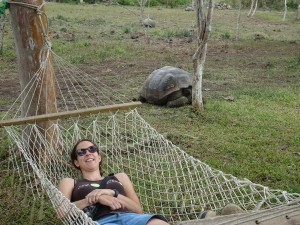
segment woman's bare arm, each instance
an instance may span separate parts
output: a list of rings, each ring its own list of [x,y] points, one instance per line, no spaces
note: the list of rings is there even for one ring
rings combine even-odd
[[[123,173],[117,173],[119,174],[114,174],[123,185],[125,192],[126,196],[119,194],[117,198],[121,200],[124,204],[124,207],[130,211],[136,212],[138,213],[142,213],[143,211],[141,206],[140,201],[135,191],[132,183],[127,174]]]
[[[70,178],[63,178],[60,183],[58,188],[64,196],[70,200],[71,200],[72,193],[74,186],[74,179]],[[83,199],[75,202],[73,202],[78,208],[82,209],[89,205],[86,199]]]

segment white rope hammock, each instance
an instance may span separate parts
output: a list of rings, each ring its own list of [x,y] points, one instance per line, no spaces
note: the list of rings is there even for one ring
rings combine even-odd
[[[163,214],[170,222],[183,221],[197,219],[201,211],[208,209],[219,212],[227,203],[235,203],[248,212],[279,207],[287,205],[296,205],[296,212],[300,214],[300,194],[294,194],[279,190],[273,190],[245,179],[241,180],[231,175],[215,169],[189,155],[166,139],[153,128],[141,117],[136,109],[131,109],[127,111],[108,112],[82,116],[80,113],[68,118],[51,117],[50,125],[46,129],[41,127],[41,120],[23,122],[22,118],[29,116],[28,111],[24,113],[25,101],[32,109],[33,100],[36,96],[36,88],[42,85],[50,58],[52,55],[54,69],[50,72],[55,74],[56,79],[57,105],[58,114],[70,111],[75,112],[79,110],[108,105],[120,105],[130,102],[126,97],[102,83],[99,78],[90,76],[67,62],[51,51],[47,44],[44,50],[40,69],[33,75],[31,80],[2,119],[0,126],[4,126],[12,141],[12,148],[20,151],[10,151],[14,169],[26,183],[27,189],[37,199],[46,192],[53,206],[59,213],[60,218],[64,224],[95,224],[92,220],[60,193],[57,188],[59,181],[64,177],[78,177],[77,173],[70,163],[70,149],[76,141],[82,138],[91,138],[99,145],[104,159],[103,168],[105,174],[113,172],[126,172],[132,180],[145,212]],[[249,219],[244,215],[239,221],[231,224],[238,224]]]

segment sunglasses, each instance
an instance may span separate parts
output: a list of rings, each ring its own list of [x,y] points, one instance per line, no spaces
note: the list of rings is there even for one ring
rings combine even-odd
[[[79,149],[76,151],[78,156],[84,156],[88,150],[90,153],[94,153],[99,151],[99,149],[95,146],[89,146],[91,147]]]

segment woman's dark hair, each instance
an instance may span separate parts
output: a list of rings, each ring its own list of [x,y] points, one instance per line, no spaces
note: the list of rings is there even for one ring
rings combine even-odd
[[[92,140],[88,139],[82,139],[78,141],[73,147],[71,153],[71,161],[73,165],[76,169],[81,170],[80,167],[76,166],[74,162],[76,159],[77,161],[77,146],[82,142],[86,141],[91,142],[94,146],[98,147],[97,146]],[[101,176],[102,176],[102,170],[101,165],[102,159],[99,164],[99,168]],[[100,154],[99,151],[98,149],[98,154]]]

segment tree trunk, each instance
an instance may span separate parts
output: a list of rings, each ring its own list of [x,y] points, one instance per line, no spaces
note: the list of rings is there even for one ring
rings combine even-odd
[[[19,0],[23,5],[18,4],[15,0],[10,6],[10,11],[13,30],[17,54],[18,65],[21,90],[25,90],[27,85],[35,74],[41,67],[43,63],[43,68],[39,78],[39,83],[35,86],[37,87],[25,92],[22,97],[23,104],[22,107],[22,117],[32,116],[37,115],[57,112],[56,101],[56,92],[55,88],[54,75],[51,58],[47,56],[51,53],[45,44],[47,40],[44,38],[48,36],[46,16],[44,18],[44,7],[41,8],[39,13],[30,6],[40,6],[43,1],[41,0]],[[31,132],[29,135],[28,130],[24,130],[23,133],[27,138],[28,144],[32,143],[32,146],[37,146],[37,142],[42,142],[42,140],[37,140],[33,138],[34,134]],[[44,133],[45,138],[51,142],[57,142],[54,133],[49,130]],[[49,121],[38,124],[38,126],[42,128],[43,131],[47,130],[54,122]],[[37,148],[32,150],[36,152]],[[24,4],[28,4],[28,6],[24,6]]]
[[[209,0],[208,13],[206,18],[203,11],[204,7],[203,6],[203,0],[196,0],[196,14],[197,30],[198,28],[197,35],[197,49],[193,57],[194,78],[193,82],[192,95],[192,108],[199,110],[203,109],[202,83],[203,71],[205,61],[206,57],[207,47],[207,43],[211,29],[211,25],[213,6],[213,1]]]
[[[300,18],[300,1],[298,5],[297,16],[298,21]]]
[[[266,0],[263,0],[262,3],[262,5],[264,9],[268,9],[267,3]]]
[[[285,20],[287,12],[287,0],[284,0],[284,11],[283,22]]]
[[[202,87],[203,73],[205,61],[206,60],[207,44],[205,44],[203,48],[199,58],[196,61],[195,59],[193,65],[194,71],[195,77],[194,77],[192,90],[192,106],[194,109],[201,110],[203,109],[203,100]]]
[[[251,0],[251,6],[249,12],[247,16],[250,17],[252,17],[255,13],[257,8],[258,2],[258,0]]]
[[[240,0],[239,5],[238,13],[237,20],[237,27],[236,40],[239,40],[240,36],[240,27],[241,13],[242,4],[241,0]]]
[[[250,9],[247,15],[249,17],[251,15],[253,7],[254,7],[254,1],[256,0],[251,0],[251,4]]]
[[[4,14],[2,15],[0,15],[0,55],[4,54],[3,53],[3,49],[4,39],[5,31],[6,15]]]
[[[195,8],[195,0],[192,0],[191,6],[194,10]]]
[[[143,22],[145,16],[144,15],[145,7],[148,0],[139,0],[138,2],[140,6],[140,14],[141,22]]]

